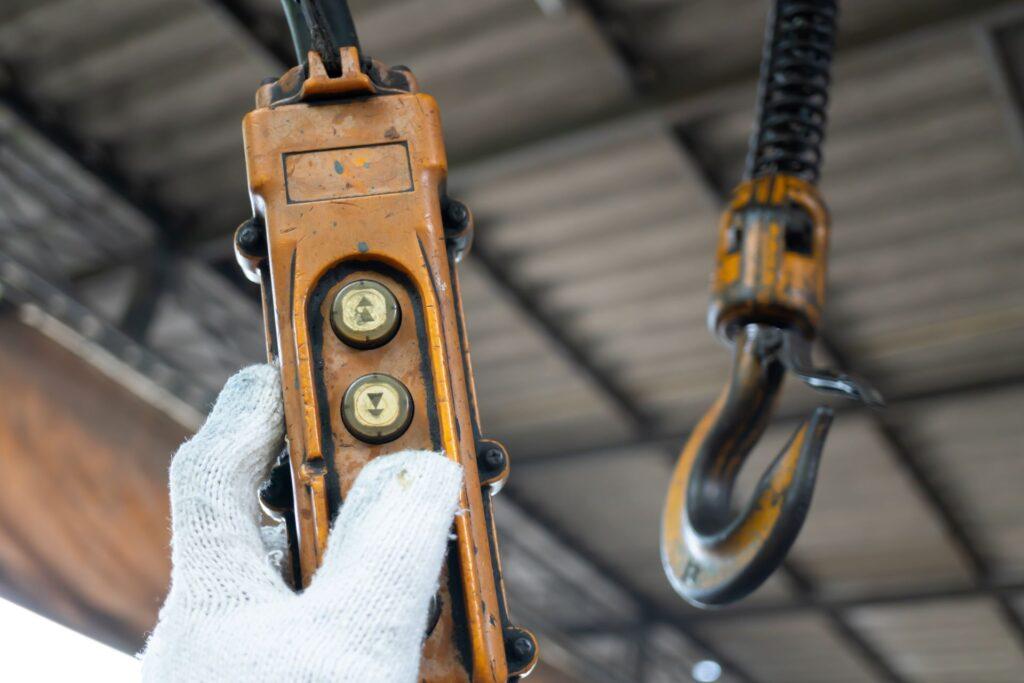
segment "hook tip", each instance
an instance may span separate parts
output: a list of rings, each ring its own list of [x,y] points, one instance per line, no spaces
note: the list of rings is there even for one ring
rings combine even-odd
[[[829,406],[822,405],[816,407],[807,423],[807,428],[810,435],[808,442],[820,455],[826,437],[834,420],[835,412],[833,408]]]

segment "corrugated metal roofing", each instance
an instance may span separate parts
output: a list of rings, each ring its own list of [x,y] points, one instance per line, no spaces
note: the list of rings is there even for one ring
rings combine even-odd
[[[469,256],[461,272],[485,430],[510,444],[515,461],[508,505],[501,509],[512,607],[546,634],[554,667],[585,680],[647,681],[688,680],[690,666],[713,650],[732,663],[721,680],[988,682],[1024,680],[1021,584],[1024,569],[1022,377],[1024,370],[1024,151],[1014,76],[1023,70],[1024,2],[846,2],[822,186],[834,223],[827,328],[833,350],[880,387],[894,405],[884,416],[842,407],[830,439],[814,506],[786,571],[740,606],[706,616],[674,597],[661,573],[657,552],[658,517],[675,448],[721,387],[731,360],[705,329],[706,286],[721,195],[738,179],[751,121],[765,2],[750,0],[614,0],[595,22],[593,1],[461,0],[364,0],[352,3],[367,51],[390,63],[407,63],[441,103],[452,168],[451,190],[475,209],[482,258]],[[248,213],[239,123],[260,80],[283,69],[268,38],[285,31],[276,0],[134,0],[8,0],[0,9],[0,62],[5,66],[0,98],[0,201],[4,251],[66,288],[112,324],[120,324],[148,248],[166,239],[178,249],[146,339],[173,372],[191,374],[211,393],[237,365],[260,359],[262,342],[258,306],[229,263],[230,232]],[[745,473],[750,481],[796,423],[790,418],[775,428]],[[820,399],[793,386],[779,411],[796,417]],[[628,42],[650,73],[631,73],[608,36]],[[62,128],[79,146],[37,132]],[[253,15],[255,25],[239,25],[231,6]],[[637,80],[654,84],[641,99],[632,93]]]

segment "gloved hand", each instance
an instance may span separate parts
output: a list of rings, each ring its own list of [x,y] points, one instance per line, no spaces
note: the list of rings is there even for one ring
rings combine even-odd
[[[170,591],[143,657],[144,682],[317,681],[364,683],[413,683],[416,679],[431,597],[435,594],[461,484],[461,467],[440,455],[423,451],[407,451],[375,459],[363,469],[343,505],[332,530],[322,565],[307,589],[298,595],[285,583],[261,535],[256,487],[265,476],[282,436],[282,404],[277,368],[253,365],[229,380],[201,431],[178,450],[170,469],[172,524],[172,578]]]

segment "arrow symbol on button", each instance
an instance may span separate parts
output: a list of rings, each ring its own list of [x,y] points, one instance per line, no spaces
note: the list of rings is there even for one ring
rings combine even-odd
[[[378,407],[382,398],[383,394],[382,392],[374,392],[372,393],[368,393],[367,396],[374,407],[368,410],[368,412],[375,417],[379,417],[383,411],[383,408]]]
[[[359,322],[366,323],[375,321],[372,312],[373,304],[364,296],[359,302],[356,307],[356,309],[359,315]]]

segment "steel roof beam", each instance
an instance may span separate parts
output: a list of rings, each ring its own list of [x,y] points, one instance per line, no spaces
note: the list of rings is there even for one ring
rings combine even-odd
[[[928,474],[921,455],[911,446],[902,429],[893,419],[881,411],[867,411],[869,416],[893,457],[895,463],[908,477],[922,497],[949,540],[969,565],[974,583],[979,586],[987,586],[994,578],[993,568],[973,540],[965,523],[945,498],[938,486]],[[996,592],[991,596],[1005,622],[1020,648],[1024,651],[1024,620],[1005,594]],[[847,351],[837,344],[835,339],[823,338],[823,345],[842,371],[860,375],[884,393],[884,384],[874,380],[854,362]]]
[[[520,313],[530,319],[561,355],[569,361],[630,423],[631,428],[638,434],[645,435],[653,426],[651,419],[622,385],[609,373],[597,364],[588,351],[565,331],[556,317],[547,312],[541,299],[515,280],[504,264],[488,250],[478,230],[469,258],[484,270],[493,284],[508,295]]]
[[[531,517],[559,542],[584,560],[618,587],[639,606],[643,614],[642,619],[633,625],[635,629],[645,628],[652,623],[658,623],[673,627],[682,633],[697,647],[721,664],[723,669],[741,681],[748,683],[754,683],[757,679],[737,663],[716,648],[712,644],[695,632],[692,625],[637,591],[630,580],[608,564],[562,527],[558,521],[538,510],[506,485],[501,495],[506,496],[519,508]]]
[[[743,603],[715,610],[695,611],[682,619],[689,626],[722,622],[764,620],[826,610],[833,610],[845,612],[862,609],[908,606],[919,604],[1002,596],[1011,599],[1024,596],[1024,581],[1011,581],[1003,583],[939,586],[913,591],[902,591],[834,597],[823,595],[813,597],[805,596],[790,600],[767,603]],[[642,625],[642,621],[636,620],[574,628],[568,630],[575,634],[618,633],[631,633]]]
[[[106,146],[84,139],[62,122],[58,112],[34,100],[19,80],[13,66],[0,62],[0,105],[9,110],[37,134],[84,169],[113,195],[121,199],[148,219],[157,234],[173,245],[183,237],[182,231],[188,224],[190,216],[183,212],[173,210],[164,205],[160,199],[144,188],[118,167],[110,151]]]
[[[108,192],[121,199],[141,214],[150,224],[154,231],[154,243],[145,257],[147,261],[156,264],[165,262],[172,251],[181,245],[189,218],[185,213],[170,210],[154,195],[143,188],[118,167],[109,149],[82,138],[60,120],[59,114],[33,99],[19,80],[15,70],[8,64],[0,62],[0,105],[12,112],[22,123],[85,170],[89,175],[101,183]],[[124,322],[129,325],[127,330],[133,338],[143,338],[155,315],[156,307],[165,290],[166,279],[162,272],[150,273],[140,269],[135,280],[137,285],[130,298],[130,305],[124,313]]]
[[[1024,163],[1024,63],[1014,63],[1011,48],[1005,43],[1006,33],[1014,32],[1024,37],[1024,8],[1018,2],[981,25],[981,33],[987,58],[987,67],[995,83],[1006,113],[1011,136],[1020,160]],[[1024,618],[1004,593],[993,596],[1002,617],[1013,633],[1020,648],[1024,650]],[[991,579],[992,569],[974,547],[968,534],[965,548],[975,572],[977,582],[984,582]],[[945,522],[951,534],[965,531],[953,517]],[[952,517],[952,510],[943,505]],[[923,471],[920,475],[927,481]],[[943,502],[940,496],[937,503]]]
[[[690,435],[689,430],[665,433],[656,433],[640,439],[630,439],[587,447],[577,450],[563,450],[520,453],[516,461],[517,469],[616,456],[624,451],[648,450],[680,449]],[[1019,389],[1024,389],[1024,367],[1019,372],[1002,376],[949,384],[942,387],[885,396],[889,409],[910,408],[945,399],[968,398],[992,392]],[[844,401],[833,406],[836,415],[868,413],[873,410],[859,403]],[[778,416],[772,424],[778,425],[795,424],[807,418],[803,412]]]

